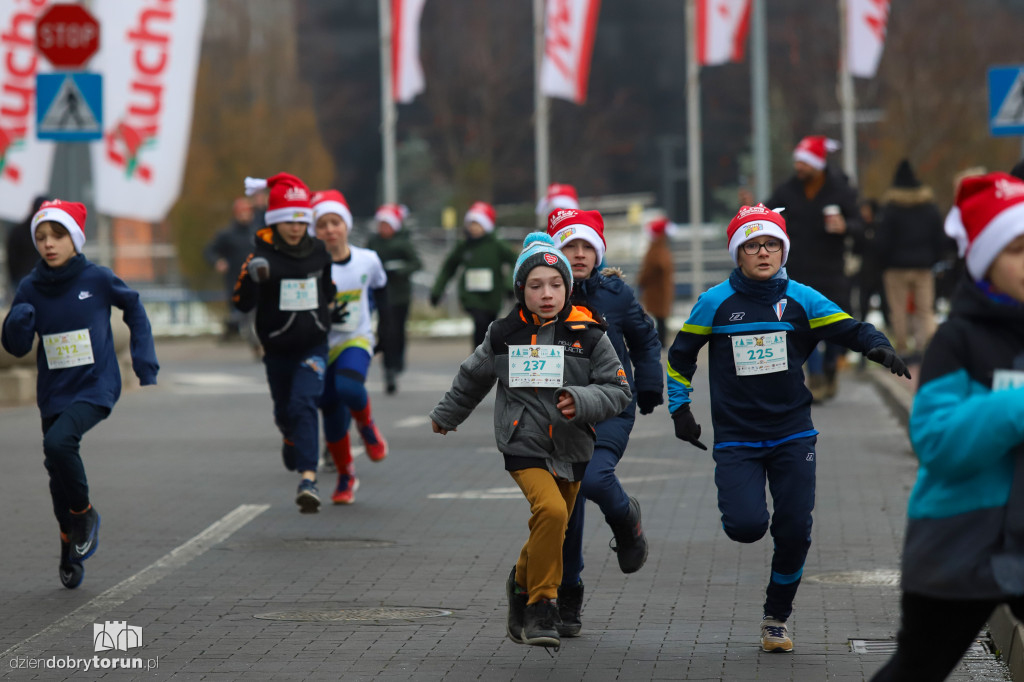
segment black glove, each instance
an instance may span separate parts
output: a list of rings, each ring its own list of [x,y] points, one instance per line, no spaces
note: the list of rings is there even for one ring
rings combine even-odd
[[[347,301],[335,305],[335,306],[331,311],[330,317],[332,324],[344,324],[349,316],[350,313],[347,309]]]
[[[868,359],[890,369],[893,374],[911,379],[911,376],[904,360],[897,355],[894,349],[890,346],[877,346],[868,351],[865,355]]]
[[[430,303],[432,307],[437,307],[441,300],[441,295],[432,293],[430,295]]]
[[[652,413],[656,407],[664,402],[661,392],[647,391],[639,391],[637,397],[637,404],[642,415],[646,415]]]
[[[256,257],[251,259],[248,264],[248,273],[252,280],[258,283],[267,281],[270,276],[270,270],[268,261],[264,258],[260,257]]]
[[[706,446],[698,440],[701,434],[701,427],[696,422],[691,412],[689,404],[685,404],[681,406],[671,415],[674,422],[676,437],[689,443],[702,450],[707,450]]]

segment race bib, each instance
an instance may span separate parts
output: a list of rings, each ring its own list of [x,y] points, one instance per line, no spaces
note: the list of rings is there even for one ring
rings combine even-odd
[[[556,388],[563,386],[564,350],[562,346],[549,345],[511,345],[509,349],[509,387],[549,387]]]
[[[994,371],[992,386],[993,392],[1015,389],[1024,386],[1024,371],[1002,369],[998,369]]]
[[[769,332],[762,335],[747,335],[731,337],[733,353],[737,376],[745,376],[778,372],[788,370],[788,356],[785,331]]]
[[[345,333],[353,332],[358,329],[361,319],[361,309],[362,305],[361,294],[361,290],[354,290],[337,293],[335,300],[337,306],[345,305],[345,311],[348,315],[343,323],[332,323],[332,330]]]
[[[52,370],[91,364],[95,362],[92,349],[90,333],[87,328],[63,333],[46,335],[42,336],[43,346],[48,368]]]
[[[488,292],[493,290],[494,282],[493,271],[489,268],[468,268],[465,272],[465,289],[469,292]]]
[[[296,311],[313,310],[318,307],[317,281],[315,277],[304,279],[282,279],[281,284],[279,309],[283,311]]]

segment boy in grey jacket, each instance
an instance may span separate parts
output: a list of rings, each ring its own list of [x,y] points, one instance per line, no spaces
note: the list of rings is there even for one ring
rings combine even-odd
[[[531,504],[530,535],[505,585],[510,604],[506,630],[513,641],[543,646],[559,647],[557,593],[562,571],[562,544],[581,478],[592,455],[595,439],[593,424],[618,414],[632,399],[626,376],[601,321],[568,303],[573,281],[570,264],[545,233],[528,234],[513,273],[513,288],[519,303],[507,317],[491,324],[482,343],[462,365],[450,389],[430,414],[434,433],[447,434],[464,421],[498,381],[494,418],[496,443],[504,458],[506,468]]]

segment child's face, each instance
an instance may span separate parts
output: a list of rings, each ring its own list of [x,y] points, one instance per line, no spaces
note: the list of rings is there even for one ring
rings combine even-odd
[[[47,265],[54,268],[61,267],[76,255],[75,247],[68,230],[58,223],[51,221],[43,221],[35,228],[35,236],[36,248]]]
[[[344,220],[340,215],[333,213],[329,213],[322,216],[317,220],[315,228],[317,237],[323,241],[328,248],[346,245],[348,228]]]
[[[780,270],[783,256],[782,241],[776,237],[764,235],[755,238],[742,244],[737,251],[737,261],[742,273],[747,277],[754,280],[765,281],[770,279]],[[757,253],[749,254],[747,250],[753,251],[755,243],[758,247]],[[768,252],[769,248],[775,252]]]
[[[597,264],[597,253],[594,247],[588,242],[581,239],[575,239],[564,245],[561,250],[570,263],[574,279],[581,280],[589,278]]]
[[[479,222],[471,221],[466,226],[466,231],[470,238],[477,239],[481,237],[485,234],[486,230]]]
[[[306,234],[308,225],[303,222],[289,221],[275,224],[276,229],[286,243],[293,246],[297,245],[301,240],[303,235]]]
[[[1010,242],[997,256],[990,267],[987,277],[996,291],[1009,296],[1018,301],[1024,303],[1024,234]]]
[[[537,266],[530,271],[525,282],[524,295],[525,306],[531,312],[544,319],[550,319],[556,316],[564,306],[566,298],[565,284],[560,273],[556,269],[546,266]]]
[[[382,238],[386,239],[390,239],[395,235],[395,230],[393,226],[389,223],[385,221],[378,221],[378,233]]]

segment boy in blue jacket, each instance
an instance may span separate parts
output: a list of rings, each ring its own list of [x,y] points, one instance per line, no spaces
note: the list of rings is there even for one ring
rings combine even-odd
[[[37,351],[37,403],[42,417],[43,447],[54,513],[59,524],[61,540],[60,579],[65,588],[77,588],[85,574],[82,562],[97,550],[100,516],[90,502],[88,483],[80,453],[80,441],[84,434],[109,415],[120,394],[122,382],[110,326],[111,305],[122,309],[131,334],[130,347],[133,369],[143,386],[155,384],[159,368],[148,318],[137,294],[108,269],[90,263],[81,252],[85,239],[86,206],[57,199],[43,203],[31,222],[32,236],[42,259],[20,284],[2,329],[2,346],[17,358],[29,352],[37,334],[40,340]]]
[[[668,353],[668,396],[676,436],[706,451],[699,439],[701,432],[690,409],[691,384],[700,348],[709,343],[708,365],[714,442],[715,478],[724,532],[735,542],[754,543],[770,531],[775,544],[761,625],[762,650],[789,652],[794,647],[786,625],[801,578],[810,542],[815,490],[816,432],[811,421],[811,393],[805,386],[802,365],[817,343],[824,339],[862,353],[899,375],[909,377],[906,366],[884,335],[869,324],[855,320],[813,288],[788,279],[783,268],[791,247],[783,215],[760,205],[742,207],[727,228],[729,252],[737,266],[726,281],[701,294]],[[774,513],[769,517],[765,494],[766,478],[772,495]]]
[[[1024,183],[1002,172],[966,178],[958,187],[956,205],[946,222],[946,232],[957,239],[967,272],[954,295],[950,315],[938,329],[926,351],[909,424],[910,438],[920,466],[910,498],[902,564],[901,626],[897,637],[897,652],[875,676],[873,682],[908,680],[927,682],[947,679],[996,606],[1006,603],[1017,618],[1024,619]]]

